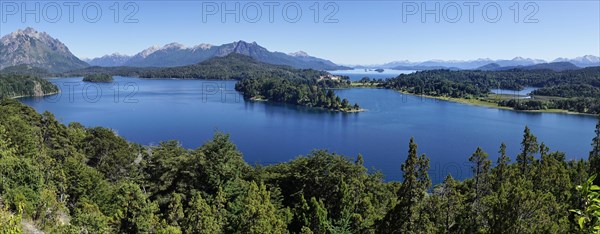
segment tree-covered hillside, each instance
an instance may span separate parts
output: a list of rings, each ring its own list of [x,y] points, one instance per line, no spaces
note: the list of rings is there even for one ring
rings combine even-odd
[[[325,72],[309,69],[297,69],[287,66],[269,64],[257,61],[250,57],[236,53],[232,53],[223,57],[216,57],[197,64],[179,67],[165,68],[143,72],[139,76],[143,78],[169,78],[192,79],[231,80],[238,80],[250,78],[260,78],[264,77],[269,78],[296,79],[318,78],[319,76],[328,74]]]
[[[13,75],[15,74],[6,75],[0,74],[0,98],[6,98],[26,96],[43,96],[45,95],[59,92],[59,88],[49,82],[49,81],[32,76],[28,75]]]
[[[589,67],[581,69],[557,72],[550,70],[521,70],[517,69],[502,71],[460,71],[440,70],[422,71],[410,74],[402,74],[395,78],[385,81],[381,86],[414,94],[442,97],[469,99],[476,99],[497,104],[501,106],[508,106],[520,110],[560,109],[577,112],[596,114],[600,113],[600,67]],[[540,89],[533,91],[531,99],[523,100],[517,97],[502,96],[490,98],[491,89],[497,88],[515,90],[521,90],[525,87],[536,87]]]
[[[464,155],[471,163],[473,176],[463,181],[455,180],[450,174],[442,184],[432,185],[428,175],[429,161],[426,155],[420,154],[415,140],[409,141],[409,153],[397,155],[406,161],[397,167],[403,172],[403,182],[384,182],[380,173],[369,172],[363,165],[368,158],[360,155],[353,159],[319,150],[285,163],[265,166],[251,166],[244,161],[243,155],[225,133],[218,133],[198,149],[185,149],[176,141],[163,142],[155,146],[143,146],[128,142],[107,128],[86,128],[77,123],[63,125],[50,113],[38,114],[31,108],[9,98],[0,102],[0,233],[13,233],[43,231],[47,233],[573,233],[588,231],[594,225],[584,219],[580,228],[578,218],[589,217],[597,220],[587,199],[590,193],[584,189],[575,190],[576,185],[584,184],[589,175],[600,173],[600,121],[597,130],[589,160],[568,161],[563,153],[552,151],[526,127],[519,155],[506,155],[506,145],[501,144],[498,152],[485,152],[479,148],[471,155]],[[498,160],[492,163],[488,154],[498,154]],[[569,209],[584,211],[577,214]]]

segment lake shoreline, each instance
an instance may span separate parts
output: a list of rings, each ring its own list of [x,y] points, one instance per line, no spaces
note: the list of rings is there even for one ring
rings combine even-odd
[[[177,138],[185,148],[197,148],[204,142],[211,139],[215,130],[230,133],[244,155],[252,163],[273,163],[290,160],[298,155],[304,155],[315,149],[327,149],[342,155],[364,155],[366,166],[384,172],[386,181],[402,178],[396,166],[402,163],[397,155],[407,152],[407,145],[397,143],[415,137],[420,143],[436,169],[456,163],[468,162],[467,157],[479,146],[488,151],[497,150],[498,142],[504,142],[508,145],[507,154],[514,155],[519,154],[520,136],[525,125],[530,126],[536,135],[553,149],[565,152],[573,158],[588,157],[587,141],[593,138],[593,128],[597,122],[596,118],[585,116],[549,114],[543,115],[494,110],[425,99],[410,95],[402,96],[393,89],[352,88],[336,90],[337,96],[358,102],[367,111],[359,114],[343,114],[338,112],[288,104],[245,99],[234,100],[232,96],[212,95],[203,95],[202,81],[186,80],[152,80],[116,76],[115,83],[136,82],[140,90],[131,97],[137,100],[135,104],[126,103],[121,95],[118,104],[111,95],[92,104],[82,97],[86,90],[78,88],[68,91],[77,99],[66,98],[66,88],[62,90],[63,98],[45,97],[41,101],[34,98],[22,98],[18,101],[33,107],[40,113],[47,111],[54,113],[61,123],[79,122],[87,127],[102,126],[118,131],[119,135],[141,145],[157,145],[161,142]],[[65,82],[82,82],[76,78],[51,79],[52,84],[61,85]],[[112,95],[111,85],[99,85],[103,92]],[[459,139],[469,139],[462,148],[454,147]],[[236,81],[222,81],[229,91]],[[437,176],[433,181],[443,181],[444,176]],[[568,139],[578,144],[570,144],[563,139]],[[128,90],[122,95],[131,94]]]
[[[28,98],[39,98],[47,96],[55,95],[56,94],[60,94],[60,90],[59,92],[45,93],[47,94],[39,95],[25,95],[9,97],[11,99]]]
[[[569,110],[557,109],[533,110],[515,110],[514,108],[502,106],[497,105],[497,103],[489,102],[481,100],[477,100],[461,98],[442,97],[438,96],[424,95],[420,95],[398,90],[394,90],[403,94],[426,98],[439,100],[470,105],[474,106],[490,108],[513,111],[517,112],[532,113],[547,113],[564,114],[573,115],[592,116],[596,116],[595,114],[567,111]]]

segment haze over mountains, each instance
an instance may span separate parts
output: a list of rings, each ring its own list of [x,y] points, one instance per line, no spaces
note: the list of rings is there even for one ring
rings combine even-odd
[[[403,61],[396,61],[379,65],[354,66],[357,68],[380,68],[404,70],[421,70],[444,69],[452,69],[456,70],[461,69],[476,69],[488,65],[493,66],[492,64],[498,65],[500,67],[511,68],[515,68],[543,64],[552,64],[560,62],[567,62],[581,68],[581,67],[600,66],[600,57],[591,55],[584,55],[586,56],[577,57],[572,59],[564,58],[558,58],[552,61],[547,61],[540,59],[536,59],[517,57],[509,60],[503,59],[494,60],[489,58],[472,60],[432,60],[421,62],[413,62],[405,60]]]
[[[561,72],[559,71],[576,70],[581,68],[570,62],[552,62],[550,63],[541,63],[532,65],[524,66],[518,65],[520,66],[502,66],[496,63],[491,63],[478,68],[475,70],[492,71],[499,71],[516,69],[525,70],[551,70]]]

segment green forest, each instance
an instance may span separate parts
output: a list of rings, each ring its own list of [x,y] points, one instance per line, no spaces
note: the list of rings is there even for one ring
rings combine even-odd
[[[437,97],[444,97],[468,99],[478,99],[489,102],[496,103],[500,106],[512,107],[517,110],[528,110],[561,109],[575,112],[595,114],[600,113],[600,67],[589,67],[576,70],[571,70],[558,72],[550,70],[521,70],[517,69],[501,71],[471,71],[464,70],[460,71],[440,70],[422,71],[410,74],[402,74],[395,78],[387,80],[379,85],[380,86],[413,94],[425,95]],[[525,87],[536,87],[540,88],[532,92],[532,98],[527,100],[512,97],[503,97],[499,100],[489,98],[490,90],[496,88],[514,90],[521,90]]]
[[[108,83],[113,82],[114,79],[113,78],[111,75],[107,74],[97,73],[99,74],[88,74],[83,77],[83,81],[85,82],[102,83]]]
[[[598,184],[591,175],[600,173],[600,117],[588,160],[568,160],[564,153],[553,151],[524,126],[520,154],[507,156],[506,145],[499,142],[498,152],[484,152],[481,148],[473,149],[473,155],[467,155],[473,176],[462,181],[449,176],[440,184],[433,185],[428,175],[429,159],[417,146],[418,138],[397,144],[409,144],[409,152],[397,155],[405,162],[396,166],[403,174],[403,181],[385,182],[381,173],[367,170],[363,164],[369,158],[358,155],[347,157],[319,149],[284,163],[269,165],[249,165],[227,134],[219,132],[197,149],[184,149],[178,141],[163,142],[155,146],[144,146],[128,142],[108,128],[87,128],[77,123],[63,125],[49,112],[38,114],[35,110],[12,99],[2,99],[0,103],[0,233],[17,233],[39,231],[50,233],[590,233],[600,226]],[[498,159],[492,163],[490,155]]]
[[[59,90],[56,86],[44,79],[39,78],[29,75],[6,75],[0,74],[0,98],[6,98],[26,96],[41,96],[45,95],[59,92]]]
[[[237,91],[241,92],[246,99],[266,100],[303,106],[324,108],[329,110],[349,112],[359,111],[360,107],[357,103],[351,104],[346,98],[342,99],[338,96],[330,89],[326,89],[326,86],[335,85],[334,83],[323,84],[323,81],[319,82],[315,82],[315,80],[293,80],[274,78],[254,78],[252,79],[244,79],[237,82],[235,88]]]

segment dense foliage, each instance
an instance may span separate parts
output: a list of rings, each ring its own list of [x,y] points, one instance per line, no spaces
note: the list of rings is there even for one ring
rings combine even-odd
[[[142,146],[128,142],[106,128],[86,128],[77,123],[62,125],[48,111],[42,114],[14,100],[5,99],[0,102],[0,233],[12,233],[42,231],[49,233],[477,233],[562,233],[584,232],[578,223],[581,216],[569,210],[580,210],[582,215],[590,214],[589,195],[575,189],[576,185],[585,185],[589,174],[600,173],[600,120],[597,128],[589,160],[568,161],[562,152],[553,152],[526,127],[523,135],[522,152],[514,156],[515,162],[511,164],[504,143],[500,147],[497,161],[493,167],[487,152],[477,148],[470,158],[473,176],[463,181],[456,180],[449,175],[442,183],[432,187],[428,174],[429,161],[426,155],[419,154],[415,139],[410,141],[408,155],[397,155],[407,160],[397,168],[403,172],[403,182],[384,182],[380,173],[369,173],[363,165],[365,159],[359,154],[355,161],[326,151],[316,151],[288,162],[267,166],[249,166],[228,135],[220,133],[197,149],[187,150],[176,141],[163,142],[155,146]],[[584,222],[583,229],[591,226]]]
[[[540,88],[532,93],[532,100],[522,100],[518,99],[495,101],[502,106],[507,106],[519,110],[561,109],[585,113],[600,114],[600,67],[591,67],[582,69],[557,72],[550,70],[520,70],[516,69],[503,71],[460,71],[440,70],[422,71],[410,74],[402,74],[395,78],[387,80],[382,86],[414,94],[442,97],[473,99],[477,98],[490,101],[487,97],[493,88],[520,90],[527,86]],[[555,97],[550,98],[544,96]]]
[[[524,99],[517,99],[503,100],[498,102],[498,105],[501,106],[511,107],[516,110],[534,110],[555,109],[559,109],[566,110],[574,112],[595,114],[600,113],[600,98],[569,98],[567,99],[552,99],[548,100]]]
[[[242,93],[245,98],[250,99],[265,99],[271,101],[311,107],[319,107],[331,110],[346,111],[357,111],[361,109],[358,104],[351,104],[346,98],[342,99],[338,96],[330,89],[327,90],[323,87],[331,86],[335,86],[338,81],[323,83],[327,81],[319,81],[315,79],[290,79],[268,78],[255,78],[253,79],[245,79],[241,80],[236,83],[236,90]]]
[[[104,83],[108,83],[113,82],[113,78],[111,75],[107,74],[89,74],[84,76],[83,81],[86,82]]]
[[[28,75],[4,74],[0,74],[0,98],[12,97],[29,96],[41,96],[45,95],[59,92],[59,88],[54,85],[46,80],[42,79],[32,76]]]

